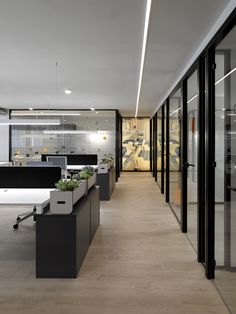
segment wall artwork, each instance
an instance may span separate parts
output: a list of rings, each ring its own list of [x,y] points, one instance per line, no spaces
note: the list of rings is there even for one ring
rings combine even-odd
[[[123,118],[122,125],[122,171],[149,171],[150,169],[150,118]]]

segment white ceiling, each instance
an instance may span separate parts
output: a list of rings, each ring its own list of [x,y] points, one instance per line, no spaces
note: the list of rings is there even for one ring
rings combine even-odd
[[[146,0],[11,0],[0,0],[0,36],[1,40],[0,59],[0,107],[9,108],[26,108],[30,107],[56,109],[56,108],[85,109],[92,107],[100,109],[119,109],[123,115],[134,115],[136,102],[141,55]],[[153,0],[150,20],[150,24],[140,101],[139,115],[151,115],[167,91],[230,0]],[[72,88],[72,94],[68,96],[63,93],[65,88]],[[56,61],[58,63],[56,76]]]

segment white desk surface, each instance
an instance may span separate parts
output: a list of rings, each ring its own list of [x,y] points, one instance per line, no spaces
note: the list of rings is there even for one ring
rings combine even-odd
[[[67,165],[67,170],[83,170],[81,169],[87,165]],[[95,170],[96,169],[99,167],[97,165],[91,165],[91,168],[92,166]]]
[[[54,189],[39,189],[35,188],[35,189],[30,188],[24,189],[25,188],[13,189],[1,188],[0,191],[0,205],[16,205],[14,206],[29,205],[36,206],[36,213],[41,214],[44,207],[49,203],[50,197],[50,191],[56,190]]]

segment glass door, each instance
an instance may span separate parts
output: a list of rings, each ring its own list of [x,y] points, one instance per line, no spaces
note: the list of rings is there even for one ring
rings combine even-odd
[[[182,192],[181,187],[182,180],[181,161],[181,111],[182,107],[181,100],[181,90],[179,89],[170,97],[169,104],[169,161],[168,159],[169,165],[169,203],[174,213],[179,221],[181,221],[181,202],[182,204],[181,195]]]
[[[187,81],[187,163],[184,165],[187,169],[187,234],[192,244],[197,252],[197,245],[198,223],[197,225],[198,219],[198,138],[199,134],[198,129],[198,104],[199,100],[198,89],[198,74],[197,69],[189,78]]]

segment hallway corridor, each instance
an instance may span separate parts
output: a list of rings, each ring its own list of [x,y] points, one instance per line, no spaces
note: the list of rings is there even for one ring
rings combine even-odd
[[[180,232],[177,222],[168,205],[164,204],[164,199],[150,173],[122,173],[111,201],[101,203],[101,225],[89,250],[81,270],[77,279],[36,279],[34,274],[35,268],[34,257],[26,258],[20,254],[9,260],[5,260],[4,256],[0,253],[0,314],[7,314],[17,313],[22,314],[76,314],[150,314],[226,314],[228,311],[211,281],[205,279],[202,265],[197,263],[195,254],[185,235]],[[12,241],[11,246],[18,244],[14,241],[17,234],[10,229],[9,216],[14,219],[15,211],[1,213],[1,223],[0,234],[9,234],[8,239],[0,237],[2,249]],[[30,242],[26,249],[34,251],[34,229],[30,220],[22,225],[19,232],[24,242]]]

